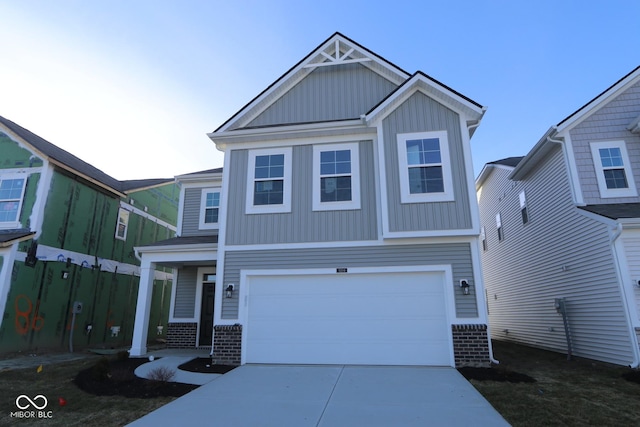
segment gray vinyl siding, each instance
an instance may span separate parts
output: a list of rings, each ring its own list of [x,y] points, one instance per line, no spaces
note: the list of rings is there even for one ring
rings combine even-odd
[[[218,234],[218,229],[207,229],[203,230],[199,228],[200,214],[202,199],[202,188],[186,188],[184,194],[184,198],[181,237],[198,236],[203,236],[207,235]]]
[[[292,192],[290,213],[260,214],[245,214],[247,183],[248,151],[243,149],[230,151],[229,192],[227,196],[228,211],[236,213],[227,217],[226,232],[226,244],[232,245],[346,241],[377,240],[377,221],[373,150],[372,140],[359,142],[361,191],[361,209],[355,210],[321,211],[312,211],[312,172],[313,150],[312,145],[294,146],[292,156]]]
[[[195,308],[197,281],[197,267],[185,267],[178,270],[176,286],[174,312],[173,314],[174,318],[193,318],[195,314]]]
[[[391,232],[467,229],[472,228],[470,205],[465,167],[459,115],[418,91],[383,121],[383,131],[388,202],[389,228]],[[415,203],[401,204],[399,173],[408,173],[399,170],[397,141],[397,133],[447,130],[455,200],[450,202]]]
[[[473,279],[474,275],[469,244],[425,244],[423,245],[405,245],[362,247],[272,250],[264,251],[230,251],[225,254],[224,284],[232,283],[240,284],[240,270],[263,269],[295,269],[386,266],[445,265],[452,265],[454,283],[448,285],[454,286],[460,279]],[[471,280],[471,295],[463,296],[458,286],[454,287],[456,295],[456,316],[473,318],[479,316],[474,295],[475,289]],[[238,293],[234,293],[234,298],[223,300],[222,318],[238,318]]]
[[[631,133],[626,129],[629,124],[640,115],[640,82],[627,90],[571,130],[570,134],[585,204],[616,203],[631,203],[640,202],[640,197],[614,198],[601,198],[596,179],[596,172],[589,144],[593,142],[604,141],[625,141],[633,172],[636,188],[640,189],[640,135]]]
[[[608,229],[605,225],[584,215],[574,206],[563,156],[560,147],[556,147],[528,176],[518,182],[508,180],[509,170],[495,169],[484,183],[480,198],[481,224],[485,227],[488,250],[481,253],[492,338],[517,342],[562,352],[567,350],[562,318],[554,308],[554,298],[566,298],[574,355],[625,365],[630,363],[633,357],[623,301],[614,264]],[[520,210],[519,193],[525,191],[530,223],[523,225]],[[504,241],[498,241],[495,218],[497,212],[501,214],[504,233]]]
[[[361,64],[357,63],[326,67],[318,67],[267,109],[247,125],[247,127],[265,126],[283,124],[301,123],[358,118],[369,110],[396,88],[395,84],[375,73]]]

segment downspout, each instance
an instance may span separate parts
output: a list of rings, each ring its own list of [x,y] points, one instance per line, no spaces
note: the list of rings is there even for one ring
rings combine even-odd
[[[614,251],[616,254],[616,265],[621,281],[621,292],[624,303],[626,309],[630,327],[633,329],[633,326],[631,320],[632,318],[626,293],[624,289],[624,282],[621,269],[618,260],[618,254],[614,246]],[[631,334],[632,341],[636,345],[632,345],[634,360],[629,366],[630,368],[635,369],[640,366],[640,348],[637,341],[637,336],[634,329]],[[611,240],[611,244],[614,245],[622,233],[623,227],[621,223],[618,223],[612,233]]]

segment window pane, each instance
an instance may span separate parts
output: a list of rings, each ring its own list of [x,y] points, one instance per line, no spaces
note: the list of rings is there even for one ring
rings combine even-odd
[[[204,222],[207,223],[217,223],[218,221],[218,214],[219,210],[220,209],[216,208],[205,209],[205,215]]]
[[[15,221],[17,220],[18,209],[19,207],[19,203],[15,201],[11,201],[7,202],[0,202],[0,222],[4,222]]]
[[[337,162],[350,162],[351,160],[351,154],[350,150],[340,150],[335,152]]]
[[[284,177],[284,154],[280,154],[276,155],[256,156],[254,178],[256,179],[275,178],[273,177],[279,178]]]
[[[350,175],[345,177],[339,177],[321,178],[321,202],[350,201],[352,200],[351,191],[351,179]]]
[[[218,207],[219,205],[220,193],[215,192],[217,193],[208,193],[206,196],[206,206],[207,208],[212,207]]]
[[[320,174],[324,175],[347,174],[351,173],[351,154],[350,150],[339,150],[337,151],[328,151],[320,153]]]
[[[601,161],[603,167],[618,167],[623,166],[621,151],[619,148],[604,148],[599,150]]]
[[[607,188],[609,189],[628,188],[628,185],[624,169],[610,169],[604,171],[604,174]]]
[[[431,139],[411,140],[406,141],[407,155],[407,159],[408,165],[420,165],[441,163],[441,159],[439,139],[435,138],[429,138]]]
[[[411,194],[429,193],[444,192],[444,183],[442,171],[442,166],[435,166],[433,167],[415,167],[409,169],[409,188]]]
[[[25,180],[23,179],[8,179],[0,181],[0,200],[20,199],[22,195],[22,190]]]
[[[321,163],[331,163],[335,162],[335,151],[322,151],[320,155],[320,159]]]
[[[254,205],[262,205],[283,204],[283,180],[271,180],[269,181],[265,181],[255,182],[254,189]]]

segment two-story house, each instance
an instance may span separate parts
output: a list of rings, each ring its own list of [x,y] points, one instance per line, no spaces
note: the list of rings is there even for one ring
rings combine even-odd
[[[224,155],[215,273],[216,281],[213,315],[213,358],[226,363],[378,364],[455,366],[490,363],[490,352],[478,240],[480,225],[470,151],[470,138],[483,117],[484,107],[420,71],[410,74],[338,32],[330,37],[209,135]],[[134,352],[143,353],[144,339],[134,342]]]
[[[639,366],[638,332],[640,328],[640,148],[640,66],[546,132],[525,157],[500,160],[486,165],[476,180],[482,225],[482,259],[487,291],[492,338],[516,342],[616,364]]]
[[[133,250],[135,246],[170,237],[175,233],[179,192],[173,179],[156,179],[119,181],[4,117],[0,117],[0,314],[0,351],[19,351],[49,348],[116,347],[130,344],[133,332],[133,319],[137,297],[140,264]],[[172,271],[153,271],[152,302],[149,313],[152,337],[164,338],[172,286]]]

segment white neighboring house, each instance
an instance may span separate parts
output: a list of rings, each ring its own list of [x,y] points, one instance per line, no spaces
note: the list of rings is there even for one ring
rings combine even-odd
[[[213,309],[213,356],[218,362],[235,364],[256,363],[427,365],[443,366],[488,365],[491,358],[479,249],[480,221],[474,186],[469,140],[486,110],[480,105],[421,72],[410,74],[340,33],[336,32],[208,136],[225,153],[217,246],[208,246],[209,267],[215,267],[215,295]],[[196,331],[203,328],[198,306],[200,269],[188,285],[177,271],[175,307],[180,299],[194,316],[174,320],[178,327],[194,335],[190,345],[200,345]],[[162,247],[141,248],[143,263],[154,251],[159,261]],[[183,216],[203,209],[184,202]],[[133,353],[144,354],[144,340],[140,337]]]
[[[637,366],[640,360],[638,333],[640,329],[640,208],[640,67],[638,67],[547,132],[525,157],[505,159],[486,164],[476,181],[482,226],[482,260],[487,292],[492,338],[516,342],[593,359],[623,365]],[[566,335],[562,313],[556,309],[556,299],[563,299],[568,327]]]

